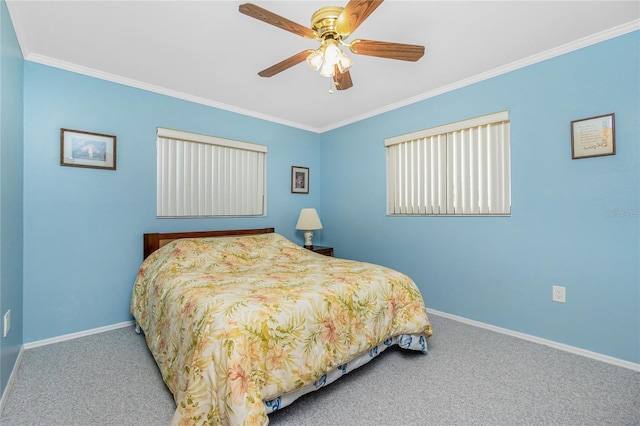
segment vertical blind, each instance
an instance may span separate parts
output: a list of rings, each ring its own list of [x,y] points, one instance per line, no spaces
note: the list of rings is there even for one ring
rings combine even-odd
[[[511,210],[509,113],[504,111],[391,138],[385,139],[387,154],[387,215],[509,215]]]
[[[157,129],[157,217],[239,216],[259,216],[265,214],[265,206],[266,146],[163,128]]]

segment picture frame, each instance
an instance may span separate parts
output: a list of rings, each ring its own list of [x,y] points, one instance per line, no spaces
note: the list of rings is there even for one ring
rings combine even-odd
[[[571,143],[572,159],[592,158],[600,156],[615,155],[615,115],[612,113],[571,121]]]
[[[295,166],[291,166],[291,192],[294,193],[309,194],[309,168],[305,167]]]
[[[116,170],[116,136],[98,133],[76,130],[61,128],[60,133],[60,166],[92,168],[111,170]]]

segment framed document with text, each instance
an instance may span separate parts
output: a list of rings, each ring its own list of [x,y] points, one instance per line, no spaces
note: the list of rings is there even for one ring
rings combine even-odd
[[[577,159],[601,156],[615,155],[615,130],[614,113],[571,121],[571,137],[572,159]]]

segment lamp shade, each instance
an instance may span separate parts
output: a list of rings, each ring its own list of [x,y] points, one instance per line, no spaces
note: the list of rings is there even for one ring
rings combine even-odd
[[[303,208],[300,213],[297,224],[296,225],[296,229],[301,230],[313,230],[322,229],[322,225],[318,215],[315,208]]]
[[[324,59],[324,57],[323,52],[320,50],[322,49],[318,49],[314,51],[306,58],[306,60],[309,65],[314,71],[318,71],[320,68]]]

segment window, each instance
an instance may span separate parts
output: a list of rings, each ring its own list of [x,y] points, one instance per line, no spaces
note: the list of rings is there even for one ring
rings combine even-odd
[[[266,146],[162,128],[157,128],[157,217],[242,216],[261,216],[265,214]]]
[[[511,211],[510,176],[510,131],[508,110],[408,134],[385,139],[387,163],[387,215],[509,215]]]

